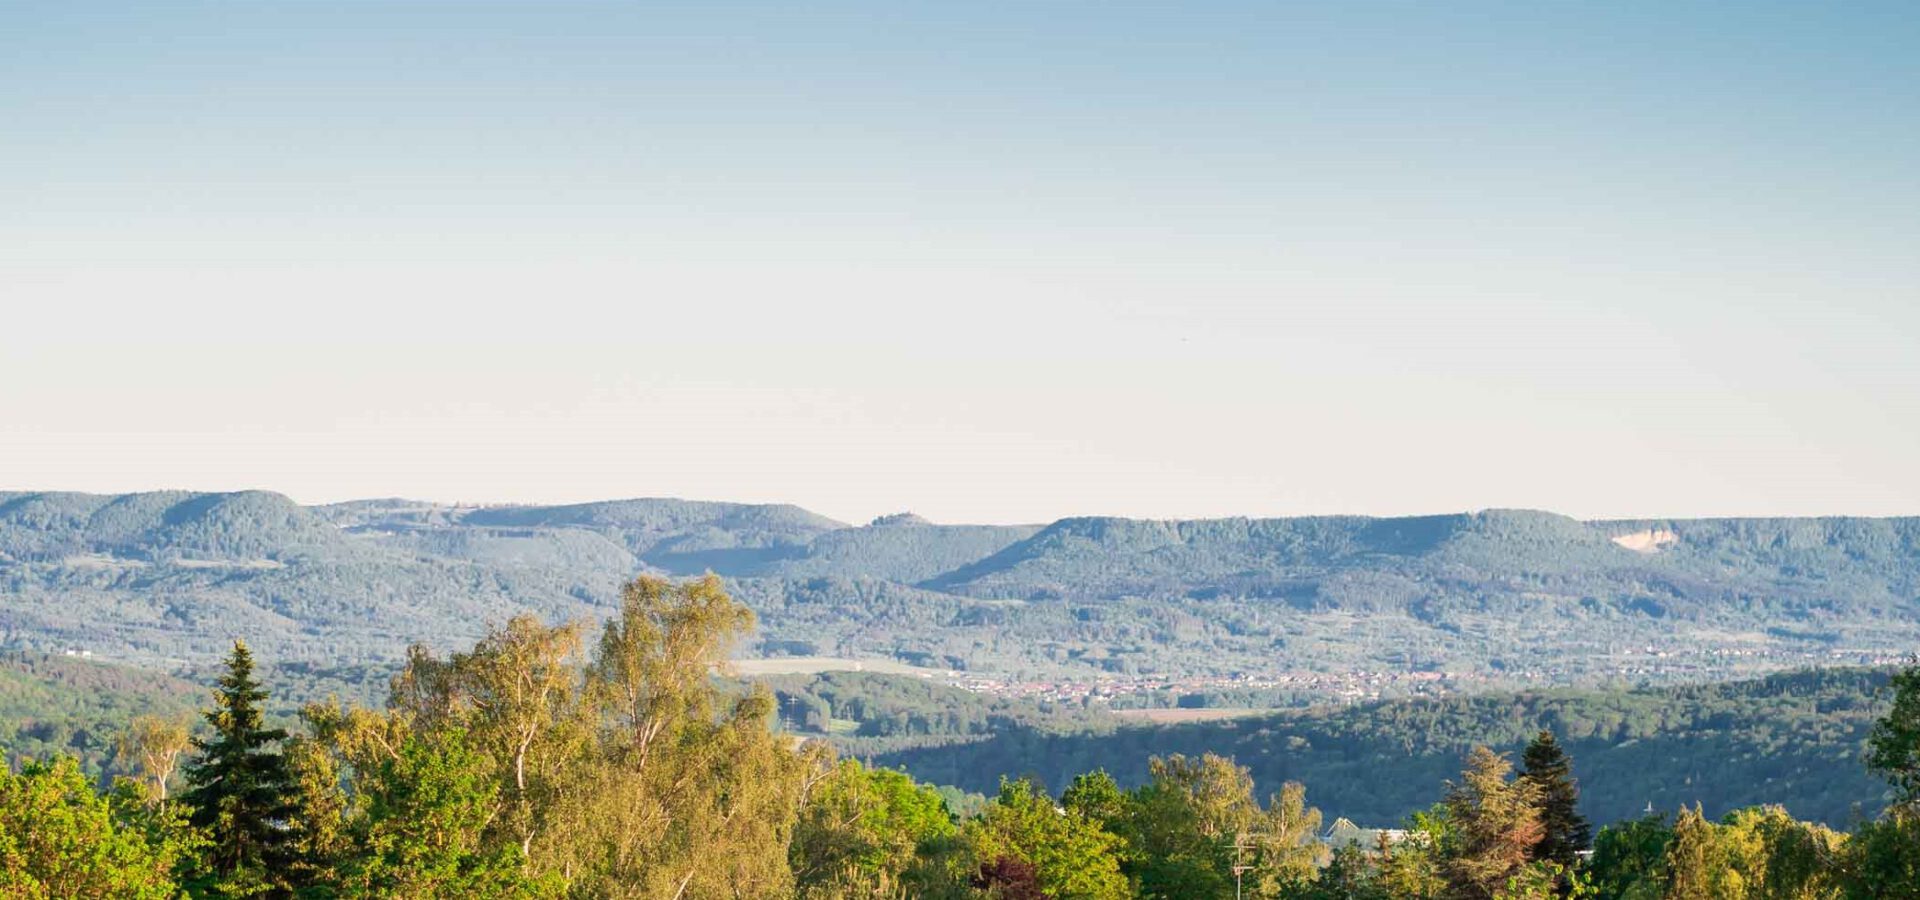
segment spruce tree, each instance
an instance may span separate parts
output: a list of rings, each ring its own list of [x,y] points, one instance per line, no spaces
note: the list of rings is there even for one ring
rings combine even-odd
[[[1578,853],[1588,848],[1591,842],[1591,826],[1577,811],[1579,792],[1571,773],[1571,759],[1560,749],[1551,730],[1542,730],[1526,748],[1522,758],[1522,778],[1534,784],[1538,791],[1543,832],[1531,855],[1535,860],[1549,860],[1571,868],[1578,860]]]
[[[284,757],[273,746],[287,737],[285,730],[264,727],[261,705],[268,696],[253,676],[253,659],[244,642],[237,640],[215,692],[215,706],[203,714],[214,733],[210,739],[196,738],[193,743],[200,756],[185,774],[190,789],[181,797],[191,810],[190,822],[210,837],[209,862],[218,881],[231,886],[248,885],[247,892],[284,893],[268,886],[278,884],[290,860],[292,835],[288,827],[295,787]]]

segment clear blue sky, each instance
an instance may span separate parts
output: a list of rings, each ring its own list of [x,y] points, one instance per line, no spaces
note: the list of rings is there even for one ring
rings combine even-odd
[[[447,500],[551,501],[644,495],[792,501],[850,520],[907,507],[939,520],[1023,521],[1080,513],[1178,516],[1544,507],[1585,516],[1920,512],[1920,8],[1894,4],[1008,4],[146,3],[8,2],[0,18],[0,488],[273,488],[310,502],[380,494]]]

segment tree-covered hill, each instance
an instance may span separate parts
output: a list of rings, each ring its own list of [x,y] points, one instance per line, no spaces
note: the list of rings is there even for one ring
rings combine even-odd
[[[756,677],[751,682],[769,689],[777,701],[782,729],[805,738],[829,741],[846,754],[864,758],[914,748],[984,740],[1016,730],[1064,734],[1107,733],[1121,721],[1103,709],[983,695],[918,677],[862,672],[829,672],[810,676],[793,675]]]
[[[1183,725],[1085,730],[1035,723],[1004,729],[989,739],[920,746],[875,756],[880,764],[902,766],[920,779],[979,791],[993,791],[1000,775],[1034,773],[1056,788],[1080,772],[1102,767],[1126,784],[1143,779],[1149,757],[1212,752],[1231,756],[1250,769],[1263,794],[1293,780],[1311,785],[1316,805],[1332,814],[1375,825],[1388,825],[1431,803],[1431,786],[1459,771],[1465,753],[1478,744],[1515,752],[1541,729],[1553,730],[1574,758],[1586,815],[1604,823],[1636,817],[1650,804],[1658,811],[1700,801],[1711,815],[1758,803],[1781,803],[1795,815],[1840,827],[1879,811],[1886,789],[1859,764],[1874,717],[1885,712],[1886,670],[1832,669],[1779,674],[1756,680],[1662,688],[1550,691],[1388,702]]]
[[[271,492],[102,494],[0,492],[0,647],[38,651],[91,650],[99,656],[165,667],[205,663],[240,635],[274,659],[322,664],[392,664],[413,639],[446,648],[478,637],[485,625],[526,610],[551,618],[604,618],[622,581],[636,574],[721,574],[760,617],[745,653],[887,657],[1016,677],[1222,677],[1279,672],[1375,671],[1578,684],[1612,677],[1676,680],[1734,676],[1808,664],[1865,663],[1899,654],[1920,641],[1920,523],[1913,519],[1757,519],[1585,522],[1547,513],[1514,511],[1403,518],[1325,517],[1180,521],[1074,518],[1043,526],[936,525],[906,514],[852,527],[792,506],[645,499],[546,507],[446,505],[388,498],[305,508]]]
[[[1564,599],[1695,619],[1715,617],[1728,602],[1749,610],[1758,604],[1790,615],[1819,610],[1876,614],[1914,607],[1920,580],[1920,519],[1750,519],[1587,523],[1544,512],[1495,510],[1475,514],[1389,519],[1334,517],[1160,521],[1095,518],[1062,520],[1017,545],[928,581],[924,586],[974,596],[1041,596],[1077,600],[1212,596],[1266,597],[1306,608],[1427,611],[1437,604],[1465,601],[1504,606],[1546,599]]]
[[[59,754],[73,755],[96,772],[110,761],[115,739],[137,715],[157,715],[185,720],[206,695],[204,686],[163,674],[61,655],[35,654],[0,654],[0,753],[10,762]]]

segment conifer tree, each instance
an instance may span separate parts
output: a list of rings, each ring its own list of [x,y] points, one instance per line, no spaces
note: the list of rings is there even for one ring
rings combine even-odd
[[[1522,778],[1534,785],[1538,792],[1541,812],[1542,836],[1531,852],[1534,859],[1551,861],[1567,868],[1576,864],[1580,852],[1591,845],[1591,826],[1577,811],[1579,792],[1571,773],[1571,763],[1549,730],[1542,730],[1526,748],[1522,758]]]
[[[1732,869],[1723,862],[1724,851],[1717,839],[1717,827],[1705,818],[1697,804],[1691,808],[1683,807],[1677,818],[1664,862],[1666,884],[1663,896],[1667,900],[1717,900],[1731,893],[1727,878]]]
[[[1492,900],[1505,885],[1528,865],[1530,849],[1538,843],[1542,830],[1536,787],[1524,779],[1509,780],[1512,764],[1482,745],[1471,752],[1460,782],[1452,785],[1444,801],[1451,829],[1444,862],[1450,897],[1460,900]]]
[[[215,707],[203,714],[214,733],[210,739],[194,739],[199,758],[185,772],[190,789],[183,795],[193,826],[204,830],[211,842],[208,857],[214,876],[229,887],[215,887],[222,893],[281,893],[273,887],[290,861],[291,834],[288,829],[294,787],[286,762],[274,745],[288,736],[284,730],[264,727],[261,705],[268,695],[254,678],[252,657],[244,642],[237,640],[215,692]]]

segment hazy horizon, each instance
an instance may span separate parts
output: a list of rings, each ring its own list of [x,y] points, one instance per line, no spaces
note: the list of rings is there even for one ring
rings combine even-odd
[[[1042,522],[1080,513],[1172,518],[1537,508],[1588,518],[1920,513],[1920,503],[1920,20],[1906,4],[1579,7],[1223,4],[1177,9],[1082,4],[639,7],[612,3],[299,5],[32,4],[0,9],[0,305],[0,478],[33,490],[273,489],[307,503],[389,496],[541,503],[646,496],[794,503],[847,522],[906,508],[940,522]]]
[[[611,502],[660,500],[755,505],[791,505],[854,527],[888,516],[908,513],[938,525],[1038,526],[1069,518],[1093,517],[1164,521],[1169,520],[1322,518],[1352,516],[1387,519],[1470,515],[1496,511],[1539,512],[1565,516],[1582,522],[1637,521],[1651,522],[1732,519],[1829,518],[1917,518],[1920,511],[1886,514],[1817,513],[1801,515],[1732,512],[1697,515],[1668,515],[1655,513],[1593,516],[1567,510],[1524,506],[1481,506],[1440,510],[1361,512],[1349,510],[1321,510],[1273,514],[1233,512],[1199,516],[1158,516],[1110,512],[1070,512],[1042,519],[999,518],[956,520],[937,518],[907,507],[845,515],[780,498],[747,499],[721,496],[640,495],[594,497],[548,500],[525,500],[486,498],[446,498],[404,494],[350,496],[315,500],[260,486],[208,489],[164,487],[116,491],[9,486],[0,485],[0,494],[73,493],[106,496],[177,491],[191,493],[230,493],[263,492],[279,494],[302,506],[313,507],[356,502],[390,500],[416,502],[453,508],[569,506]]]

